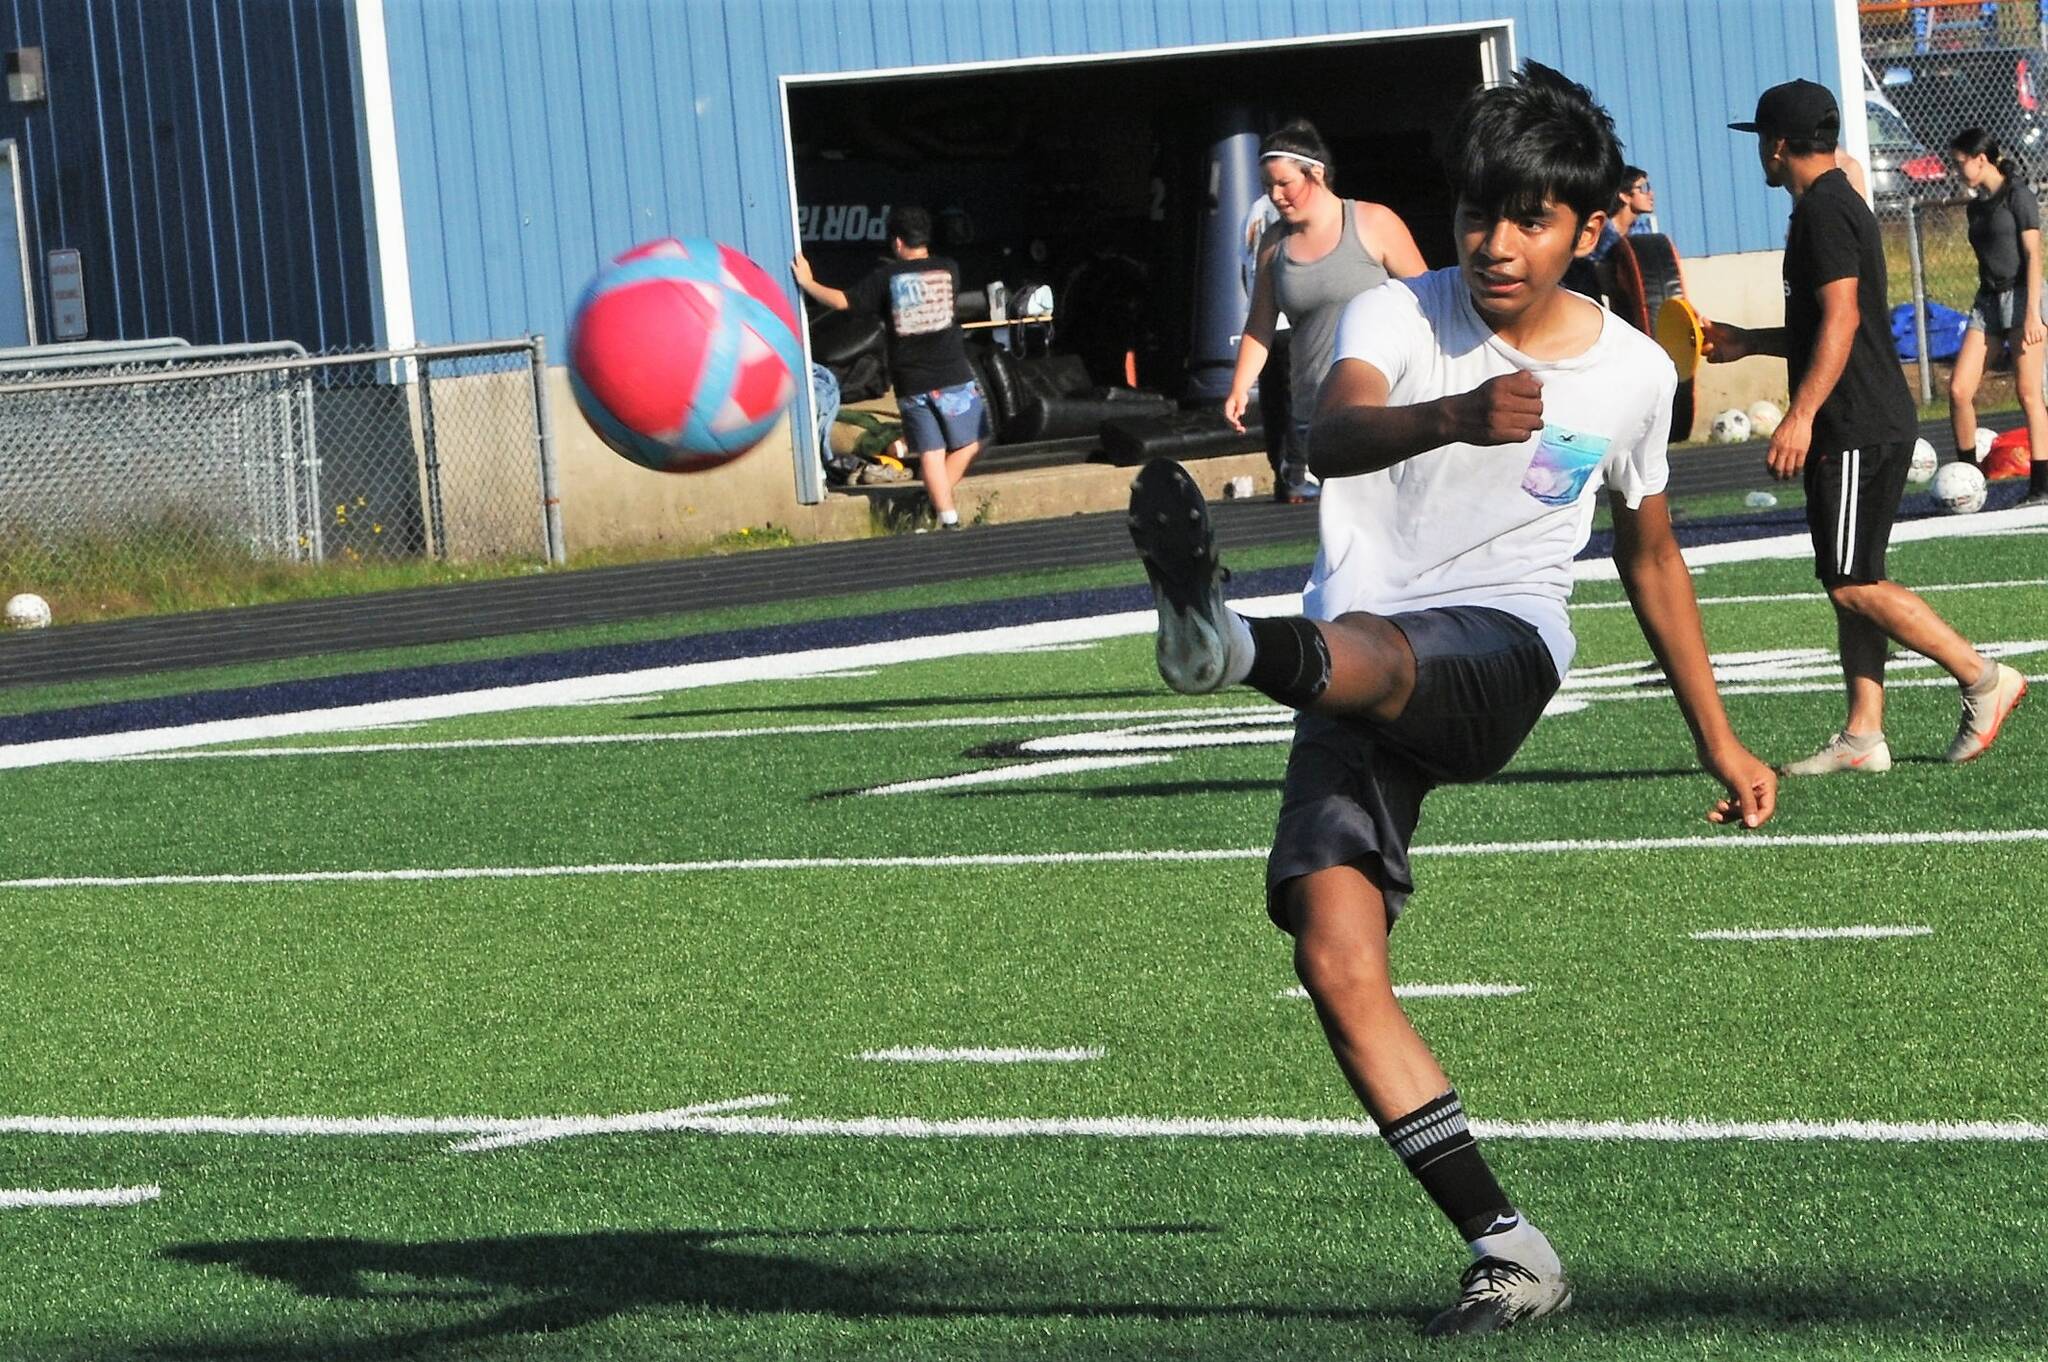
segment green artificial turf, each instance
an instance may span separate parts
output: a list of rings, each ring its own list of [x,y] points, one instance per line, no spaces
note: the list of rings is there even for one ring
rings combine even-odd
[[[951,1135],[612,1132],[464,1153],[466,1135],[34,1133],[12,1118],[616,1117],[754,1098],[762,1120],[1358,1119],[1260,903],[1285,732],[1250,692],[1192,702],[1163,690],[1137,633],[1072,649],[881,664],[869,675],[744,682],[357,732],[262,739],[262,748],[374,744],[391,750],[60,764],[5,773],[0,879],[216,875],[234,882],[0,886],[0,979],[12,1018],[0,1128],[0,1188],[161,1187],[139,1207],[1,1209],[0,1357],[34,1359],[1439,1357],[1415,1332],[1453,1293],[1462,1249],[1393,1158],[1361,1127],[1301,1136]],[[2048,723],[2029,706],[1981,763],[1941,765],[1956,702],[1946,685],[1895,687],[1888,726],[1899,763],[1889,775],[1786,783],[1778,820],[1751,834],[1704,823],[1713,794],[1668,695],[1593,682],[1648,652],[1613,583],[1579,592],[1578,711],[1548,717],[1501,777],[1432,795],[1417,846],[1418,891],[1393,939],[1397,982],[1519,985],[1514,996],[1414,999],[1406,1007],[1459,1086],[1506,1187],[1560,1245],[1578,1290],[1572,1311],[1474,1354],[1611,1359],[2021,1358],[2037,1347],[2048,1258],[2029,1220],[2048,1161],[2044,1143],[1532,1137],[1529,1122],[2048,1122],[2048,1052],[2040,1026],[2048,840],[1944,841],[1944,835],[2041,832]],[[1738,731],[1771,761],[1804,754],[1841,720],[1830,612],[1798,559],[1709,567],[1695,581]],[[2046,587],[1976,585],[2043,576],[2039,534],[1899,545],[1892,564],[1949,618],[2039,676]],[[1243,734],[1236,746],[1157,746],[1149,763],[893,796],[856,792],[1042,760],[1019,744],[1169,723],[1159,711]],[[905,1046],[1099,1050],[1076,1064],[884,1064],[860,1055]],[[1865,940],[1702,942],[1701,930],[1924,925],[1929,935]],[[936,864],[933,856],[1225,852],[1211,861]],[[1934,678],[1900,658],[1895,681]]]

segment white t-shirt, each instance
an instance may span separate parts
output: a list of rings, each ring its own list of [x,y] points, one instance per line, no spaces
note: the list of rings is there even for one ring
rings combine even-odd
[[[1477,314],[1459,270],[1448,268],[1379,286],[1353,299],[1340,319],[1333,362],[1361,359],[1379,370],[1390,384],[1389,406],[1413,405],[1471,391],[1489,379],[1523,369],[1543,384],[1544,429],[1516,446],[1445,445],[1372,473],[1323,480],[1319,507],[1321,543],[1305,598],[1305,614],[1327,620],[1352,611],[1388,614],[1454,605],[1486,605],[1515,615],[1538,629],[1563,678],[1576,648],[1565,606],[1573,586],[1572,560],[1588,541],[1599,486],[1617,491],[1631,508],[1664,489],[1668,476],[1667,443],[1676,372],[1659,345],[1603,310],[1601,335],[1586,351],[1569,359],[1545,361],[1526,356],[1495,337]]]

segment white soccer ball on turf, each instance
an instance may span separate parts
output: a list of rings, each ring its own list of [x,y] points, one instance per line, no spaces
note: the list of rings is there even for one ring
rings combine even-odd
[[[1713,441],[1721,443],[1734,443],[1748,440],[1751,435],[1751,425],[1749,417],[1740,409],[1730,408],[1722,411],[1713,418],[1710,429],[1710,435]]]
[[[1748,408],[1747,415],[1753,436],[1768,437],[1773,434],[1783,419],[1783,413],[1776,404],[1768,400],[1758,400]]]
[[[1981,463],[1988,457],[1996,437],[1992,431],[1980,427],[1977,431],[1975,437],[1975,452],[1977,461]]]
[[[1936,504],[1950,514],[1967,514],[1977,512],[1985,503],[1987,492],[1986,480],[1980,470],[1968,463],[1953,462],[1941,467],[1932,480],[1930,492]]]
[[[52,613],[46,600],[35,593],[21,593],[9,598],[4,606],[7,627],[18,629],[30,629],[46,627],[52,622]]]
[[[1910,482],[1917,484],[1927,483],[1934,477],[1938,466],[1938,455],[1932,444],[1924,438],[1918,438],[1915,443],[1911,456],[1907,475]]]

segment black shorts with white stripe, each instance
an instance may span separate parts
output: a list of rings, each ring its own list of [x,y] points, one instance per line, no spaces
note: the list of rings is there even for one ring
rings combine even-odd
[[[1825,586],[1886,581],[1885,559],[1889,538],[1905,486],[1912,448],[1912,441],[1895,441],[1836,451],[1817,449],[1810,451],[1803,470],[1807,521],[1814,546],[1816,576]]]

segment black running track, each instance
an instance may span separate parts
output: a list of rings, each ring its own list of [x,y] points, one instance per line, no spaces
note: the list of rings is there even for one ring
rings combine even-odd
[[[943,532],[833,543],[336,598],[78,625],[0,636],[0,686],[66,681],[477,639],[716,608],[847,595],[883,588],[937,585],[969,578],[1132,561],[1122,513],[1099,513]],[[1253,545],[1312,540],[1316,530],[1314,509],[1263,501],[1215,503],[1218,542],[1224,553]],[[1691,494],[1766,485],[1760,442],[1674,455],[1671,491]],[[1788,532],[1804,524],[1798,512],[1763,512],[1709,524],[1680,527],[1686,544]],[[2020,488],[1996,488],[1993,506],[2018,496]],[[1925,508],[1924,498],[1909,495],[1903,517]],[[1586,553],[1603,556],[1609,548],[1597,537]],[[1939,448],[1941,426],[1928,427]]]

